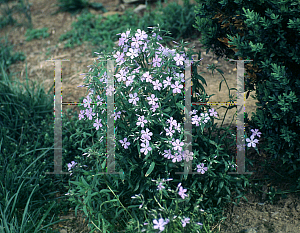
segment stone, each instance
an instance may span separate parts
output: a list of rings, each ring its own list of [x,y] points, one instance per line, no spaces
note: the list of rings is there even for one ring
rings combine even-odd
[[[253,228],[250,228],[246,229],[240,232],[249,233],[257,233],[257,231]]]
[[[123,0],[124,3],[131,3],[138,2],[140,0]]]
[[[146,6],[147,5],[141,4],[133,10],[134,12],[134,13],[138,14],[144,12],[142,11],[146,10]]]
[[[106,17],[112,15],[119,14],[123,14],[123,12],[113,11],[108,11],[110,12],[106,12],[101,15],[104,17]]]

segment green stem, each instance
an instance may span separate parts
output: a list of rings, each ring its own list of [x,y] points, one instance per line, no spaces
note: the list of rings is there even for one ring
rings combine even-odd
[[[132,215],[131,215],[121,202],[118,197],[117,197],[113,191],[109,186],[107,183],[106,181],[106,183],[107,185],[110,190],[119,202],[125,210],[130,216],[133,220],[133,218]]]

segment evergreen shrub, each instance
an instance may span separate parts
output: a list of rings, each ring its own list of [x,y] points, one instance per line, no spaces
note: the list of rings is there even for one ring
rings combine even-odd
[[[265,142],[260,147],[274,159],[282,160],[282,165],[290,175],[294,175],[299,168],[300,155],[299,130],[300,123],[299,80],[300,76],[298,71],[300,61],[299,57],[300,27],[300,2],[296,0],[284,0],[280,1],[266,0],[251,1],[247,0],[211,0],[205,1],[196,0],[198,4],[195,9],[196,19],[195,27],[200,31],[202,36],[201,41],[208,50],[212,49],[218,58],[225,56],[232,59],[241,59],[254,60],[245,64],[245,70],[247,74],[245,78],[246,99],[251,91],[255,90],[255,97],[259,101],[256,113],[252,113],[252,117],[250,121],[246,113],[246,122],[255,127],[260,129],[265,138]]]

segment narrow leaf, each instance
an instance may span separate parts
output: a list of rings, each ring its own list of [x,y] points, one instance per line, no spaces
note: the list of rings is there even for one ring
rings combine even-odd
[[[146,178],[148,175],[150,175],[150,174],[153,170],[155,166],[155,162],[152,162],[148,170],[145,175]]]

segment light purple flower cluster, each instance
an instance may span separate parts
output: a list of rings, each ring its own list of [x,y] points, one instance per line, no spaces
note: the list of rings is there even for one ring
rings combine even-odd
[[[154,229],[158,229],[160,233],[161,232],[165,230],[165,226],[171,221],[168,219],[165,220],[162,218],[158,219],[154,219],[153,222],[154,226],[153,227]],[[181,185],[181,183],[179,183],[177,187],[176,192],[177,190],[179,195],[182,199],[186,199],[184,198],[189,196],[188,195],[184,193],[188,190],[186,189],[184,189]],[[166,189],[165,188],[163,185],[163,183],[169,181],[174,180],[171,178],[166,180],[164,179],[163,179],[157,183],[159,183],[158,188],[158,190]],[[182,227],[186,227],[187,224],[190,224],[190,218],[186,217],[183,217],[183,220],[181,220]],[[199,222],[195,224],[202,226],[203,224]],[[176,219],[177,217],[178,216],[174,216],[173,219]],[[148,225],[150,223],[144,223],[144,225]],[[136,195],[131,198],[135,198],[138,196]],[[156,182],[158,182],[155,180],[151,180]],[[146,230],[141,230],[144,231]]]
[[[121,51],[116,51],[113,55],[120,69],[115,75],[118,83],[115,84],[116,90],[113,86],[109,86],[104,94],[111,96],[115,93],[121,94],[129,109],[135,109],[137,119],[136,126],[141,129],[133,135],[126,137],[119,141],[124,149],[128,149],[135,146],[134,142],[140,139],[140,152],[146,155],[153,153],[154,145],[152,142],[153,132],[150,131],[152,124],[150,120],[150,116],[159,115],[163,116],[160,106],[162,101],[158,98],[160,93],[164,90],[176,96],[182,94],[184,78],[184,74],[180,70],[187,58],[186,54],[163,46],[157,42],[153,43],[153,37],[157,40],[163,39],[154,32],[148,41],[148,34],[143,31],[138,29],[134,36],[130,37],[131,30],[122,33],[118,43]],[[187,150],[183,151],[184,143],[179,140],[174,132],[182,133],[183,127],[171,116],[163,125],[169,125],[169,128],[164,127],[165,133],[167,137],[172,138],[167,141],[169,150],[164,150],[163,156],[173,162],[192,161],[194,158],[194,153]],[[191,123],[196,126],[200,126],[207,123],[211,118],[218,117],[217,113],[213,108],[207,113],[200,113],[200,116],[196,115],[198,111],[194,110],[189,113],[192,121]],[[90,106],[92,104],[91,93],[83,100],[86,111],[80,111],[79,120],[83,119],[85,114],[90,121],[95,114]],[[153,219],[154,229],[164,230],[169,221],[161,218],[159,220]],[[247,137],[248,147],[255,144],[259,141],[253,137],[256,136],[260,137],[259,132],[253,131],[250,141]],[[178,193],[183,200],[188,196],[185,189],[179,183],[177,187]],[[204,175],[208,168],[202,163],[197,165],[197,172]],[[102,123],[97,114],[97,117],[93,125],[98,130],[103,127]],[[121,111],[116,112],[112,115],[116,121],[121,118]],[[98,94],[97,99],[97,106],[106,105]],[[181,221],[183,227],[190,223],[190,218],[185,218]],[[137,58],[146,60],[143,67],[137,63]],[[106,71],[100,80],[105,83],[108,81]],[[131,60],[131,64],[137,64],[136,68],[129,68],[132,66],[126,66],[128,60]],[[139,91],[143,89],[148,90],[146,95],[138,95]],[[144,106],[149,107],[152,112],[149,114],[150,111],[141,112]],[[166,67],[164,71],[161,69],[168,63],[172,64],[171,68]],[[121,88],[126,91],[130,89],[128,96],[125,96]],[[158,186],[159,191],[164,187],[161,181]],[[130,137],[134,137],[132,145],[130,142]],[[155,47],[155,53],[149,53]],[[103,108],[102,115],[105,110]],[[162,122],[161,118],[158,122]],[[145,72],[145,67],[148,68]],[[173,156],[172,151],[175,152]]]

